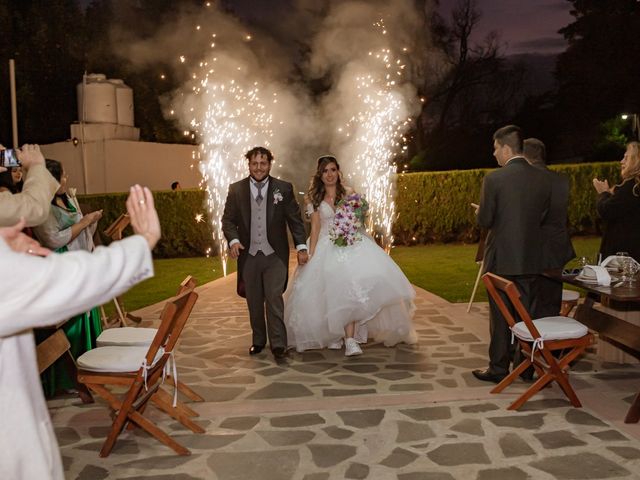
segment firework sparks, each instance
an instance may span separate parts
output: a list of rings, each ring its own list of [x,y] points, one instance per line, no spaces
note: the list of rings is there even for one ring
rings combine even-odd
[[[393,240],[392,227],[395,216],[395,204],[394,199],[396,166],[392,160],[406,139],[402,134],[407,128],[409,122],[403,94],[400,90],[397,78],[401,77],[405,66],[400,59],[395,59],[390,49],[384,48],[377,52],[370,51],[367,55],[370,62],[382,63],[383,69],[378,65],[371,68],[360,66],[358,74],[349,76],[349,81],[355,82],[355,89],[359,103],[359,111],[351,117],[343,128],[338,128],[338,132],[350,140],[346,148],[348,156],[354,160],[347,178],[361,181],[363,192],[370,201],[370,211],[367,227],[368,231],[376,237],[387,252],[392,248]],[[387,33],[382,19],[374,25],[381,30],[383,36]],[[368,71],[385,72],[381,74],[367,73]]]
[[[186,98],[185,107],[193,116],[190,122],[191,131],[185,131],[185,135],[189,135],[200,140],[200,149],[193,154],[193,158],[198,164],[202,176],[201,187],[207,192],[207,206],[213,229],[213,239],[221,260],[224,276],[227,272],[226,266],[228,258],[226,241],[222,229],[221,221],[229,185],[247,175],[247,168],[244,153],[257,144],[269,146],[274,133],[272,128],[273,116],[268,107],[268,103],[277,101],[276,92],[263,98],[269,98],[269,102],[263,99],[260,83],[243,73],[241,64],[230,57],[212,52],[206,59],[199,62],[197,69],[192,74],[191,94]],[[200,213],[195,221],[203,220]],[[216,45],[212,42],[211,49],[215,51]],[[233,76],[235,71],[239,77]]]

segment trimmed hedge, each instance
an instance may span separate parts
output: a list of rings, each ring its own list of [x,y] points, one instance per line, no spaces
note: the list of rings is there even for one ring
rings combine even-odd
[[[155,258],[198,257],[204,256],[213,245],[212,233],[205,205],[205,192],[198,190],[183,190],[181,191],[162,191],[153,193],[155,205],[158,213],[162,228],[162,237],[154,251]],[[121,214],[127,211],[125,203],[128,193],[112,193],[114,194],[86,195],[77,197],[86,211],[103,209],[103,216],[98,227],[103,243],[108,244],[109,240],[102,232]],[[202,222],[196,222],[195,218],[197,214],[203,214]],[[125,236],[131,233],[130,225],[125,231]]]
[[[479,237],[479,230],[475,223],[475,214],[469,203],[478,203],[483,176],[492,170],[486,169],[442,172],[429,172],[402,174],[398,176],[396,204],[397,219],[394,224],[395,243],[408,245],[417,243],[448,242],[452,241],[475,242]],[[205,204],[205,192],[200,190],[153,192],[162,227],[163,235],[153,254],[158,258],[189,257],[202,256],[213,247],[213,238]],[[595,203],[596,195],[592,185],[592,178],[608,179],[611,185],[619,180],[619,164],[615,162],[552,166],[553,170],[568,174],[571,182],[569,221],[572,234],[599,234]],[[79,201],[90,210],[103,209],[103,217],[99,226],[100,233],[125,210],[126,193],[79,196]],[[196,214],[203,214],[203,221],[198,224],[195,220]],[[108,243],[108,239],[102,234],[103,243]]]
[[[479,230],[475,223],[475,214],[469,203],[478,203],[483,178],[491,169],[478,169],[459,171],[410,173],[398,175],[396,209],[398,216],[394,224],[395,244],[402,244],[457,241],[473,242],[479,239]],[[592,178],[608,179],[611,184],[620,180],[619,164],[615,162],[551,166],[552,170],[568,175],[571,183],[569,214],[570,229],[572,234],[599,234],[597,213],[595,204],[596,194],[592,184]]]

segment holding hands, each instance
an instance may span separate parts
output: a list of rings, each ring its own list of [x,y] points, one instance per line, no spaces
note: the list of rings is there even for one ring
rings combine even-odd
[[[599,180],[595,177],[593,180],[593,185],[598,194],[605,193],[605,192],[610,193],[612,193],[612,189],[609,185],[607,180],[602,180],[604,181]]]

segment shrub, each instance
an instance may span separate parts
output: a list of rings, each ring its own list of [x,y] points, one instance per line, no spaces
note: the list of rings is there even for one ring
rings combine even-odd
[[[442,172],[424,172],[399,175],[397,181],[396,211],[397,217],[394,226],[395,243],[407,245],[418,243],[447,242],[455,241],[474,242],[479,239],[479,230],[475,222],[475,215],[470,203],[478,203],[483,176],[491,170],[485,169]],[[158,258],[202,256],[213,247],[212,230],[208,219],[204,190],[183,190],[175,192],[169,191],[153,192],[162,227],[162,238],[153,253]],[[571,182],[569,213],[569,223],[572,234],[599,234],[595,203],[596,195],[592,185],[592,178],[609,179],[610,183],[619,181],[619,164],[611,162],[600,163],[552,166],[553,170],[568,174]],[[125,211],[126,193],[87,195],[80,197],[81,203],[91,210],[100,209],[105,210],[99,228],[101,232]],[[195,219],[197,214],[203,214],[203,222],[197,223]],[[108,243],[108,239],[102,234],[103,243]]]

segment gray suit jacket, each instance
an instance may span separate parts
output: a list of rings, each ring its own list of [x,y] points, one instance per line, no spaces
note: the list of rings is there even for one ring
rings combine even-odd
[[[295,245],[306,244],[306,234],[299,207],[291,183],[269,177],[269,184],[265,199],[267,203],[267,239],[277,255],[288,269],[289,247],[287,232],[287,225],[291,232]],[[251,201],[250,181],[248,177],[240,181],[230,185],[222,219],[223,232],[228,243],[237,238],[245,248],[240,254],[238,261],[238,295],[244,296],[242,273],[249,249],[251,234]],[[280,201],[277,192],[283,197]]]
[[[542,249],[543,243],[542,225],[550,205],[551,183],[548,174],[532,166],[522,157],[517,157],[510,160],[505,166],[486,175],[483,182],[480,203],[477,218],[478,224],[482,227],[488,229],[484,255],[484,271],[504,275],[529,275],[542,273],[543,267]]]

